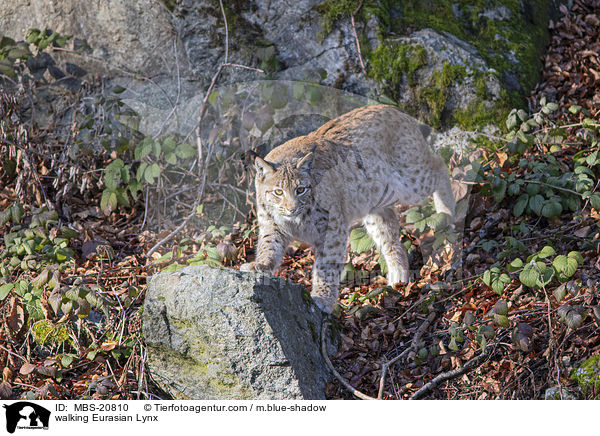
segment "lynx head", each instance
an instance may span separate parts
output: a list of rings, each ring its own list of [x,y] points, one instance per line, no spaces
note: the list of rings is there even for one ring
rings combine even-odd
[[[314,154],[310,152],[297,161],[287,162],[277,165],[270,163],[259,157],[255,158],[256,176],[255,182],[258,204],[269,211],[273,217],[278,217],[283,220],[293,220],[301,216],[311,204],[313,200],[311,172]]]

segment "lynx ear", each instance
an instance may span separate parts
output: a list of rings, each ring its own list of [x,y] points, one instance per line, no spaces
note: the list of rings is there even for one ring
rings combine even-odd
[[[298,161],[296,168],[300,170],[310,170],[312,167],[313,162],[314,158],[314,154],[313,151],[311,151]]]
[[[265,160],[258,156],[256,156],[255,161],[255,167],[258,175],[262,177],[264,177],[271,174],[275,172],[275,170],[272,165],[265,161]]]

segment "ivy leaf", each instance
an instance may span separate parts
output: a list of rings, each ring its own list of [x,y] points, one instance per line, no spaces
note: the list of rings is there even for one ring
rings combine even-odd
[[[350,235],[350,239],[351,247],[354,253],[359,254],[367,251],[374,247],[375,245],[374,241],[370,237],[364,228],[357,228],[353,229]]]
[[[577,270],[578,264],[576,258],[572,257],[568,257],[563,255],[559,255],[554,259],[552,264],[560,280],[563,281],[573,276]]]
[[[165,158],[166,162],[172,165],[175,165],[177,162],[177,157],[175,153],[171,152],[165,155]]]
[[[153,148],[153,146],[154,140],[150,137],[146,137],[141,141],[135,149],[134,154],[134,156],[136,160],[140,160],[149,155]]]
[[[435,213],[427,218],[427,225],[434,230],[442,228],[445,226],[447,218],[446,219],[446,214],[442,213]]]
[[[506,180],[500,179],[496,179],[492,185],[492,191],[494,200],[498,203],[502,201],[505,196],[507,185],[507,184]]]
[[[573,309],[568,311],[565,318],[565,323],[568,327],[572,329],[576,329],[581,326],[581,325],[583,321],[583,315],[576,310],[577,309]]]
[[[153,184],[155,180],[156,179],[161,176],[160,175],[161,171],[159,166],[157,163],[153,163],[153,164],[147,167],[144,173],[144,177],[146,181],[150,184]]]
[[[484,283],[488,286],[491,286],[491,272],[490,270],[486,270],[483,275],[482,279]]]
[[[117,199],[117,203],[123,206],[129,206],[130,204],[129,199],[125,190],[121,188],[120,188],[115,191],[115,192]]]
[[[12,283],[8,283],[1,286],[0,287],[0,301],[5,299],[10,292],[14,287],[14,284]]]
[[[544,198],[542,195],[538,194],[529,198],[529,206],[532,211],[537,215],[541,215],[541,213],[544,203]]]
[[[516,218],[520,217],[523,213],[529,201],[529,195],[527,194],[522,194],[518,199],[513,208],[513,213]]]
[[[106,189],[103,193],[101,200],[100,207],[102,211],[103,211],[105,215],[109,215],[112,211],[116,210],[118,204],[116,192]]]
[[[412,208],[405,212],[406,220],[407,224],[412,224],[422,220],[424,218],[422,213],[417,209],[419,208]]]
[[[523,261],[519,258],[515,258],[511,263],[507,265],[507,270],[510,272],[515,272],[522,268],[523,266]]]
[[[600,194],[597,193],[593,193],[589,198],[590,203],[593,209],[600,210]]]
[[[583,257],[579,252],[575,251],[572,251],[567,254],[568,259],[569,258],[572,258],[576,260],[578,264],[578,265],[582,265],[584,261]]]
[[[554,255],[556,254],[556,252],[553,247],[547,245],[543,247],[538,254],[538,257],[543,259]]]
[[[497,325],[507,328],[510,327],[510,322],[507,317],[508,316],[496,314],[494,316],[494,321],[495,321]]]
[[[502,295],[506,287],[510,282],[511,280],[509,276],[507,274],[503,273],[498,278],[498,279],[492,282],[492,288],[498,295]]]
[[[120,169],[110,168],[112,167],[107,167],[104,172],[103,180],[106,187],[110,192],[116,190],[121,180],[121,173]]]
[[[541,275],[535,262],[532,262],[525,265],[519,276],[519,279],[523,285],[527,286],[534,289],[541,280]]]
[[[196,154],[197,150],[193,148],[190,144],[186,143],[183,143],[178,145],[175,149],[175,153],[178,157],[182,159],[186,159],[190,158]]]
[[[448,346],[449,349],[456,352],[457,350],[458,352],[459,348],[457,344],[456,339],[455,337],[452,337]]]
[[[508,313],[508,306],[505,300],[498,300],[494,306],[493,310],[495,314],[502,315],[506,316]]]
[[[563,284],[556,288],[553,292],[553,294],[558,303],[559,302],[565,297],[567,292],[566,288],[566,284],[563,283]]]
[[[136,174],[136,179],[140,182],[144,179],[145,171],[148,166],[148,163],[144,162],[142,162],[138,168]]]
[[[548,218],[560,216],[563,210],[563,208],[560,202],[552,200],[546,202],[542,208],[541,212],[542,216]]]

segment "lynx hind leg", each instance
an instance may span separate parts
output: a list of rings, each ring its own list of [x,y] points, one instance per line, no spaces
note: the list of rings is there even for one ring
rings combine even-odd
[[[393,285],[397,283],[407,283],[409,279],[409,265],[407,253],[404,247],[399,240],[399,222],[396,214],[393,208],[387,208],[383,210],[369,214],[363,219],[363,223],[368,233],[375,243],[380,255],[384,256],[388,269],[387,280],[389,285]]]
[[[448,169],[443,159],[438,156],[434,156],[434,162],[435,178],[436,182],[433,195],[434,204],[437,212],[446,214],[453,218],[455,214],[455,200],[451,185],[450,179],[448,175]]]

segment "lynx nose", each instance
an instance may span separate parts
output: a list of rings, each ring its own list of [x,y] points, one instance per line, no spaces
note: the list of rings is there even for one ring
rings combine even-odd
[[[287,198],[288,199],[285,199],[282,205],[284,209],[290,213],[294,212],[296,210],[297,206],[295,199],[291,199]]]

